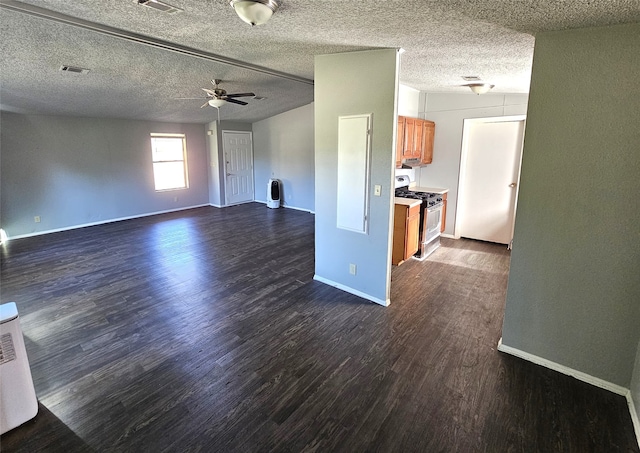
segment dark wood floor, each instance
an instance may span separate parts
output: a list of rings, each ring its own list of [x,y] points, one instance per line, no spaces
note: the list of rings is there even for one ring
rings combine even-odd
[[[392,305],[387,309],[314,281],[314,216],[294,210],[272,210],[255,203],[222,209],[204,208],[13,241],[2,252],[2,302],[17,301],[41,412],[35,419],[1,437],[1,451],[48,452],[101,451],[308,452],[639,452],[624,398],[497,351],[510,256],[503,246],[465,240],[449,240],[425,262],[410,261],[392,271]]]

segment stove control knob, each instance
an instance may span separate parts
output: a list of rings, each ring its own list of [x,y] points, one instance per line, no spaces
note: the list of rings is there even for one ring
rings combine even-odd
[[[438,202],[442,202],[442,198],[439,197],[439,199],[438,197],[436,201]]]

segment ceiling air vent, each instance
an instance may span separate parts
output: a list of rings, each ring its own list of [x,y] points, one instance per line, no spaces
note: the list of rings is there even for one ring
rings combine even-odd
[[[67,65],[64,65],[60,67],[60,71],[74,73],[82,74],[86,74],[91,70],[84,68],[76,67]]]
[[[183,11],[182,9],[173,6],[163,2],[159,0],[134,0],[137,4],[146,6],[157,10],[162,12],[169,13],[175,13]]]
[[[479,81],[482,79],[478,76],[474,76],[476,75],[472,76],[462,76],[462,78],[466,81]]]

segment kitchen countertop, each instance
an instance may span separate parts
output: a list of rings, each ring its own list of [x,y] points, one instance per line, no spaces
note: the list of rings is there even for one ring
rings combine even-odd
[[[409,187],[410,192],[411,191],[426,192],[438,194],[443,194],[448,193],[449,189],[438,188],[430,187],[414,186],[416,187]]]
[[[395,197],[395,204],[405,205],[411,207],[421,204],[421,200],[417,199],[404,198],[400,197]]]

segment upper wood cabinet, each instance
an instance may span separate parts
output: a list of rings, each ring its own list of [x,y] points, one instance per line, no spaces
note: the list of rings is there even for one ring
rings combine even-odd
[[[420,119],[415,119],[415,125],[413,137],[413,152],[411,157],[413,158],[422,159],[422,150],[424,145],[423,142],[423,130],[424,120]]]
[[[396,161],[395,163],[397,168],[401,167],[403,155],[404,132],[404,128],[405,124],[404,117],[398,115],[397,132],[397,138],[398,136],[396,147]]]
[[[422,146],[421,163],[426,165],[427,164],[431,164],[433,159],[434,133],[435,135],[435,123],[431,121],[424,120],[422,126]]]
[[[435,123],[431,121],[408,117],[398,116],[398,130],[397,134],[398,140],[396,146],[396,168],[401,167],[403,159],[419,159],[422,165],[431,163],[433,156],[433,143],[435,127]]]
[[[414,137],[416,128],[415,127],[415,119],[404,117],[404,127],[403,150],[403,158],[413,158],[414,152]]]

